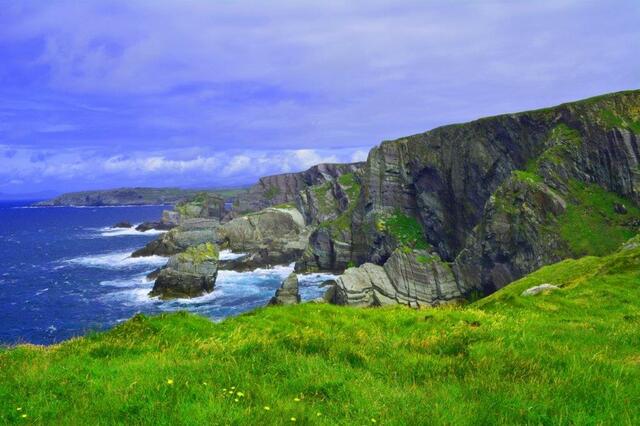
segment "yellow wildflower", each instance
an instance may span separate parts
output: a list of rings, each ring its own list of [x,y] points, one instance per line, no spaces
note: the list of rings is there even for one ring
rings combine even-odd
[[[27,416],[27,414],[22,414],[21,416],[22,418],[26,418]]]
[[[269,411],[271,408],[269,406],[265,406],[263,407],[265,411]]]
[[[243,392],[237,392],[236,395],[240,397],[244,397],[245,396]]]
[[[296,418],[295,417],[291,417],[291,421],[294,422],[296,422]]]
[[[232,390],[236,390],[234,389],[237,387],[233,386],[231,388]]]
[[[17,411],[21,411],[22,409],[22,407],[17,407],[16,409]]]
[[[294,399],[295,402],[300,402],[300,398],[297,397],[295,398]]]
[[[318,417],[322,416],[322,413],[318,412],[317,411],[317,415]]]
[[[239,402],[239,399],[237,398],[234,399],[235,402]]]
[[[174,380],[172,379],[167,379],[167,383],[168,385],[172,385],[174,384]]]
[[[373,423],[377,423],[376,419],[372,418],[371,421]]]

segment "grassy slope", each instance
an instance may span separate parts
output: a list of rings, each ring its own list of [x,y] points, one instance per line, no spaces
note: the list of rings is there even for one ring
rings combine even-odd
[[[564,424],[640,424],[640,248],[601,258],[591,257],[566,261],[542,269],[492,295],[466,307],[413,310],[405,308],[361,309],[312,304],[263,309],[215,324],[203,318],[183,313],[148,318],[139,316],[106,333],[95,334],[51,347],[22,346],[0,352],[0,421],[81,424],[142,423],[165,424],[292,424],[291,417],[304,424],[374,424],[429,424],[436,423],[463,424],[523,423]],[[519,296],[523,289],[547,281],[564,287],[559,291],[528,298]]]

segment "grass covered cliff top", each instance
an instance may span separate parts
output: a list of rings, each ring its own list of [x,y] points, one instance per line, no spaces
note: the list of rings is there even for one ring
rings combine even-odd
[[[605,257],[587,257],[547,266],[480,301],[465,306],[417,310],[402,308],[359,309],[311,303],[295,306],[265,308],[217,323],[182,312],[154,317],[138,316],[105,333],[92,334],[50,347],[26,345],[0,350],[0,423],[79,424],[427,424],[640,424],[640,248],[633,248]],[[522,290],[543,283],[553,283],[562,289],[532,297],[521,297]]]

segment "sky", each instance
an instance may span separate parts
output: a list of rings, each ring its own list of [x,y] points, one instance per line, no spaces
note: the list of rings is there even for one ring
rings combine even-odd
[[[370,148],[383,141],[425,131],[438,126],[496,114],[547,106],[609,92],[640,88],[640,0],[543,0],[475,1],[437,0],[261,1],[206,0],[199,1],[0,1],[0,193],[55,192],[131,186],[227,187],[254,183],[259,176],[301,170],[320,162],[364,161]]]

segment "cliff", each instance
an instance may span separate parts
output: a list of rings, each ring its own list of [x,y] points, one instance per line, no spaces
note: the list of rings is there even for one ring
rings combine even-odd
[[[302,172],[281,174],[263,177],[245,192],[237,195],[234,205],[235,210],[241,212],[256,211],[264,208],[281,204],[294,202],[300,191],[311,186],[318,185],[335,179],[341,175],[357,171],[364,163],[353,163],[349,164],[320,164],[312,167]]]
[[[425,133],[385,142],[371,150],[360,176],[361,191],[348,226],[352,241],[325,234],[320,241],[310,241],[308,257],[322,260],[339,258],[357,265],[369,262],[383,266],[396,248],[425,250],[439,257],[453,269],[457,288],[491,292],[542,266],[565,258],[593,254],[603,254],[637,231],[640,218],[636,205],[640,199],[640,174],[638,168],[638,139],[640,135],[640,91],[627,91],[539,110],[486,118],[467,123],[441,127]],[[595,234],[588,227],[599,230]],[[428,281],[424,286],[436,285]]]
[[[204,192],[228,198],[243,190],[238,189],[230,190],[199,190],[172,188],[137,188],[122,188],[106,190],[85,191],[68,193],[59,196],[52,199],[36,203],[37,206],[106,206],[129,205],[171,205],[192,199]]]

